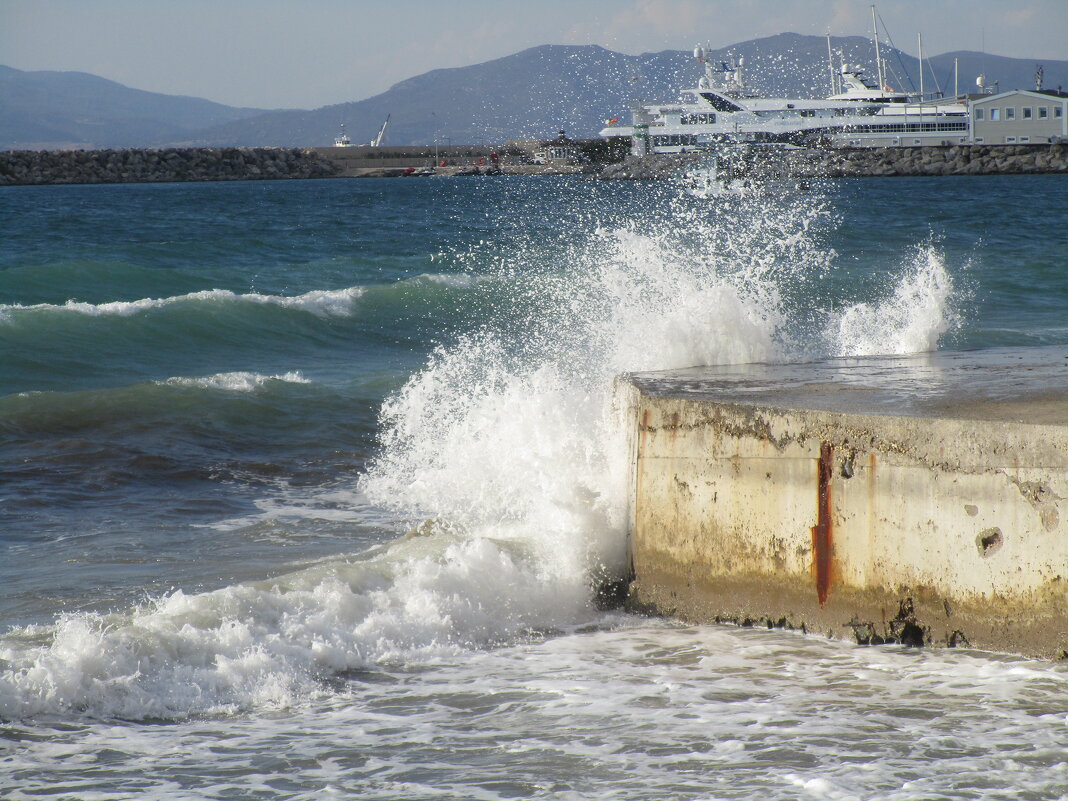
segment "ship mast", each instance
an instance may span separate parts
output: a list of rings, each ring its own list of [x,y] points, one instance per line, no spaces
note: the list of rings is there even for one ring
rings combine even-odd
[[[880,51],[880,44],[876,19],[876,7],[873,3],[871,7],[876,58],[877,72],[879,84],[879,90],[882,91],[885,89],[885,83]]]
[[[828,30],[827,37],[828,61],[831,83],[831,94],[837,94],[839,90],[838,89],[836,77],[836,72],[834,67],[830,33]]]
[[[919,80],[920,102],[922,103],[924,99],[924,70],[922,37],[922,33],[917,33],[918,46],[919,74]]]

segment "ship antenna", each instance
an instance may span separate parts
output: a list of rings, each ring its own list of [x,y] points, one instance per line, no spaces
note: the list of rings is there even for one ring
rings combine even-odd
[[[836,76],[833,62],[833,58],[831,42],[831,35],[828,30],[826,37],[827,39],[828,61],[831,83],[831,94],[837,94],[838,92],[836,80]]]
[[[880,46],[878,30],[876,19],[876,8],[873,3],[871,7],[876,58],[877,73],[879,84],[879,88],[880,92],[884,90],[885,85],[883,69],[880,51]]]

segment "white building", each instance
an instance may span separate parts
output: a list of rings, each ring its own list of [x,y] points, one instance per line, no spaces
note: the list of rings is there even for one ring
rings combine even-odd
[[[1044,144],[1056,141],[1068,141],[1068,93],[1057,90],[1013,90],[972,100],[969,105],[971,118],[971,141],[976,144]]]

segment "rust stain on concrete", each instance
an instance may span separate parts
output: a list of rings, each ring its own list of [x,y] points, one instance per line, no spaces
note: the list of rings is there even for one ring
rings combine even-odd
[[[825,605],[829,594],[833,561],[832,550],[831,489],[830,485],[834,466],[834,448],[829,442],[821,442],[820,455],[817,464],[817,524],[811,528],[813,551],[813,566],[815,570],[818,600],[821,607]]]

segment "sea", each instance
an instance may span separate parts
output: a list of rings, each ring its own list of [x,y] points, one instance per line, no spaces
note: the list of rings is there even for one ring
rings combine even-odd
[[[626,572],[626,444],[614,383],[620,373],[701,365],[1029,348],[1068,345],[1068,175],[847,179],[696,196],[685,182],[624,182],[541,175],[0,188],[0,799],[26,799],[1068,799],[1068,664],[974,650],[859,646],[846,636],[685,624],[604,607],[596,590]]]

